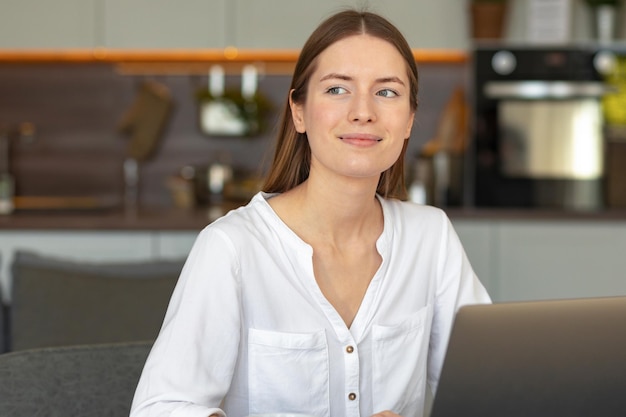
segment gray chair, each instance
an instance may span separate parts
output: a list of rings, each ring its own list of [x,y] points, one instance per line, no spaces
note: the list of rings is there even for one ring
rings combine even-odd
[[[36,349],[0,354],[0,416],[13,417],[32,417],[36,416],[61,417],[128,417],[133,396],[145,361],[153,342],[136,342],[134,343],[92,345]]]
[[[6,308],[5,304],[3,301],[2,289],[0,287],[0,354],[5,352],[8,348],[6,345],[6,330],[7,326],[6,321],[6,316],[5,312]]]
[[[184,260],[101,264],[73,262],[51,258],[24,251],[17,251],[12,266],[11,300],[8,324],[8,343],[11,351],[44,347],[154,340],[158,334],[170,297],[183,265]]]
[[[5,319],[6,321],[5,314],[5,304],[3,300],[3,293],[1,285],[0,287],[0,354],[5,352],[7,348],[5,341],[5,336],[6,326]],[[0,254],[0,266],[2,261],[1,252]]]

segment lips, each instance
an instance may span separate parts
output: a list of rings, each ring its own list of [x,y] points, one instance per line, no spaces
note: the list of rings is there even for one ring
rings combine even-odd
[[[355,143],[367,143],[378,142],[383,141],[381,137],[374,135],[362,133],[352,133],[348,134],[344,134],[339,136],[341,140],[350,142]]]

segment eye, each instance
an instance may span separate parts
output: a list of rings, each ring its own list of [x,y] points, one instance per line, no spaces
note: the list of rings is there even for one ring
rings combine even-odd
[[[345,94],[348,91],[345,89],[346,88],[334,86],[336,87],[331,87],[326,90],[327,93],[333,95]]]
[[[384,97],[389,97],[389,98],[393,97],[397,97],[399,94],[395,91],[391,89],[384,89],[377,92],[376,95]]]

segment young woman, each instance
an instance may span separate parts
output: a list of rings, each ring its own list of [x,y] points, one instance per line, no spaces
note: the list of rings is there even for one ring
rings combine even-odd
[[[316,29],[302,49],[291,84],[272,165],[264,189],[249,204],[228,214],[201,231],[182,272],[161,330],[145,366],[132,407],[132,416],[243,416],[273,413],[300,413],[318,417],[423,416],[426,390],[435,391],[455,313],[462,304],[490,302],[487,294],[474,273],[450,222],[441,210],[401,201],[405,195],[403,161],[417,106],[417,70],[409,44],[392,24],[376,14],[349,10],[333,15]]]

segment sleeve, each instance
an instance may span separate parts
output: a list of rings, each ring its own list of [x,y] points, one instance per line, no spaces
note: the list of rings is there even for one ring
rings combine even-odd
[[[206,417],[212,414],[225,415],[219,407],[229,387],[237,360],[241,321],[239,267],[234,246],[224,232],[210,226],[200,233],[189,254],[171,298],[160,332],[148,357],[137,387],[131,408],[131,417],[166,416],[187,417]]]
[[[436,391],[446,352],[452,326],[457,310],[464,305],[472,304],[491,303],[491,300],[486,290],[474,272],[463,248],[459,238],[445,213],[441,211],[443,218],[443,223],[437,269],[437,280],[432,328],[429,349],[428,382],[433,396]]]

